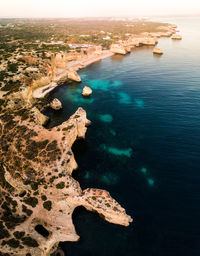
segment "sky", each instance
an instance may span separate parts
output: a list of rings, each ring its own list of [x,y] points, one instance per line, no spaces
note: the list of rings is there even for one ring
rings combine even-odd
[[[19,18],[50,18],[85,17],[107,17],[116,16],[120,17],[129,16],[133,17],[138,16],[144,16],[181,15],[200,14],[200,0],[0,0],[0,18],[12,17]]]

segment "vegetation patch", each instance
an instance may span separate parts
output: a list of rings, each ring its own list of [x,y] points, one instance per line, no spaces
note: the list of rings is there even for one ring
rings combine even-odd
[[[52,207],[52,202],[50,201],[45,201],[43,204],[43,206],[46,210],[51,211]]]
[[[41,198],[43,201],[46,201],[47,199],[46,195],[42,195]]]
[[[61,182],[57,184],[56,183],[56,188],[59,189],[63,189],[65,186],[65,182]]]
[[[72,125],[70,125],[62,129],[62,131],[67,131],[74,127],[73,123]]]
[[[17,231],[12,234],[14,235],[16,239],[22,239],[23,236],[24,238],[25,232],[21,232]]]
[[[14,248],[18,248],[20,244],[21,243],[17,240],[13,238],[14,239],[11,239],[7,241],[6,240],[6,245],[7,243],[10,247]]]
[[[25,203],[33,207],[34,209],[36,207],[38,203],[38,199],[35,197],[27,197],[23,200],[24,202]]]
[[[23,244],[28,246],[29,247],[38,247],[39,246],[38,242],[34,239],[30,237],[24,237],[23,239],[22,237],[22,242]]]

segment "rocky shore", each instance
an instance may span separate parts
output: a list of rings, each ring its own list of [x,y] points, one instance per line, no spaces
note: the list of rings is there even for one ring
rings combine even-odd
[[[52,64],[49,68],[48,75],[19,92],[8,95],[1,94],[0,106],[1,110],[0,119],[0,141],[1,145],[0,164],[0,204],[1,208],[0,215],[0,240],[1,244],[0,255],[5,256],[9,255],[22,256],[44,256],[53,254],[56,250],[60,241],[76,241],[80,238],[76,233],[72,220],[72,213],[76,207],[83,206],[88,210],[97,212],[107,221],[121,225],[128,226],[133,220],[120,205],[112,198],[108,192],[100,189],[89,188],[83,191],[77,181],[73,179],[72,172],[78,167],[71,148],[76,139],[84,138],[90,121],[86,118],[86,111],[80,108],[65,122],[51,129],[47,129],[43,126],[49,119],[41,113],[42,99],[51,91],[59,85],[67,81],[81,82],[81,78],[76,71],[104,58],[117,54],[126,54],[136,47],[145,45],[154,46],[158,43],[158,38],[164,36],[169,37],[175,33],[175,26],[169,26],[166,32],[146,33],[137,36],[133,35],[127,39],[111,46],[109,51],[95,46],[92,53],[79,59],[67,62],[65,56],[56,55],[52,60]],[[59,109],[63,105],[56,99],[50,105],[55,109]]]
[[[177,26],[175,25],[167,25],[169,26],[160,27],[160,30],[166,30],[163,32],[145,32],[138,35],[130,35],[127,40],[119,40],[118,43],[113,44],[110,46],[110,50],[104,50],[99,46],[89,48],[86,55],[87,56],[80,54],[80,58],[77,57],[77,60],[73,60],[68,62],[63,59],[65,58],[58,56],[60,55],[56,56],[57,61],[62,68],[57,68],[54,72],[55,74],[52,79],[50,83],[44,86],[35,89],[32,93],[32,98],[42,98],[46,96],[50,92],[60,84],[72,80],[72,81],[81,82],[81,79],[77,72],[79,70],[93,63],[101,60],[105,58],[110,57],[115,54],[125,55],[130,52],[136,47],[147,46],[154,46],[157,44],[160,37],[170,37],[173,35],[172,39],[180,40],[180,36],[175,34]]]
[[[59,70],[60,72],[52,79],[50,83],[44,86],[35,89],[32,93],[32,97],[38,99],[43,98],[53,90],[59,85],[64,83],[65,82],[73,81],[77,82],[81,82],[81,79],[77,72],[79,70],[86,67],[91,64],[93,63],[101,60],[108,57],[110,57],[114,54],[111,51],[107,50],[102,50],[102,52],[88,57],[88,56],[80,60],[67,62],[65,68]]]
[[[81,107],[65,122],[51,129],[47,129],[42,126],[46,121],[46,117],[40,113],[38,107],[24,101],[22,94],[19,92],[4,98],[4,103],[1,103],[0,128],[0,139],[1,145],[0,164],[0,204],[1,208],[0,215],[0,240],[1,244],[0,255],[13,255],[18,256],[31,255],[33,256],[50,255],[55,252],[60,241],[76,241],[80,238],[76,233],[72,220],[72,213],[77,206],[82,206],[91,211],[96,211],[108,221],[117,224],[128,226],[132,219],[127,215],[125,211],[110,195],[107,191],[92,188],[83,191],[77,181],[72,178],[72,173],[77,167],[71,147],[76,139],[81,138],[85,138],[87,127],[90,123],[86,116],[86,113]]]

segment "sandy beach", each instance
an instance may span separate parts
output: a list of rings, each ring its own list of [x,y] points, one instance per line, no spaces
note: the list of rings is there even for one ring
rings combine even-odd
[[[68,63],[67,64],[67,68],[71,68],[76,71],[77,71],[93,63],[108,57],[110,57],[114,55],[115,54],[108,50],[104,50],[103,49],[102,54],[99,54],[95,56],[88,57],[81,60],[76,61],[72,61]]]
[[[72,61],[68,62],[65,70],[59,69],[57,73],[59,74],[51,83],[45,86],[38,88],[32,92],[34,93],[32,94],[33,98],[43,98],[50,92],[54,89],[60,84],[62,84],[58,81],[62,81],[66,79],[68,72],[69,69],[71,69],[75,71],[77,71],[84,68],[93,63],[101,60],[105,58],[110,57],[114,55],[111,51],[107,50],[102,51],[102,53],[95,56],[94,55],[83,59],[82,60]]]

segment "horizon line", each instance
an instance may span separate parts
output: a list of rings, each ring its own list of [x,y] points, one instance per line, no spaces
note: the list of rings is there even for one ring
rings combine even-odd
[[[191,17],[200,16],[200,13],[195,13],[193,14],[175,14],[157,15],[138,15],[132,16],[128,15],[122,16],[123,15],[117,16],[81,16],[77,16],[59,17],[33,17],[35,16],[29,17],[23,17],[15,16],[17,17],[12,16],[12,17],[7,16],[3,17],[0,17],[0,19],[78,19],[82,18],[89,19],[112,18],[151,18],[155,17],[159,18],[176,17]]]

